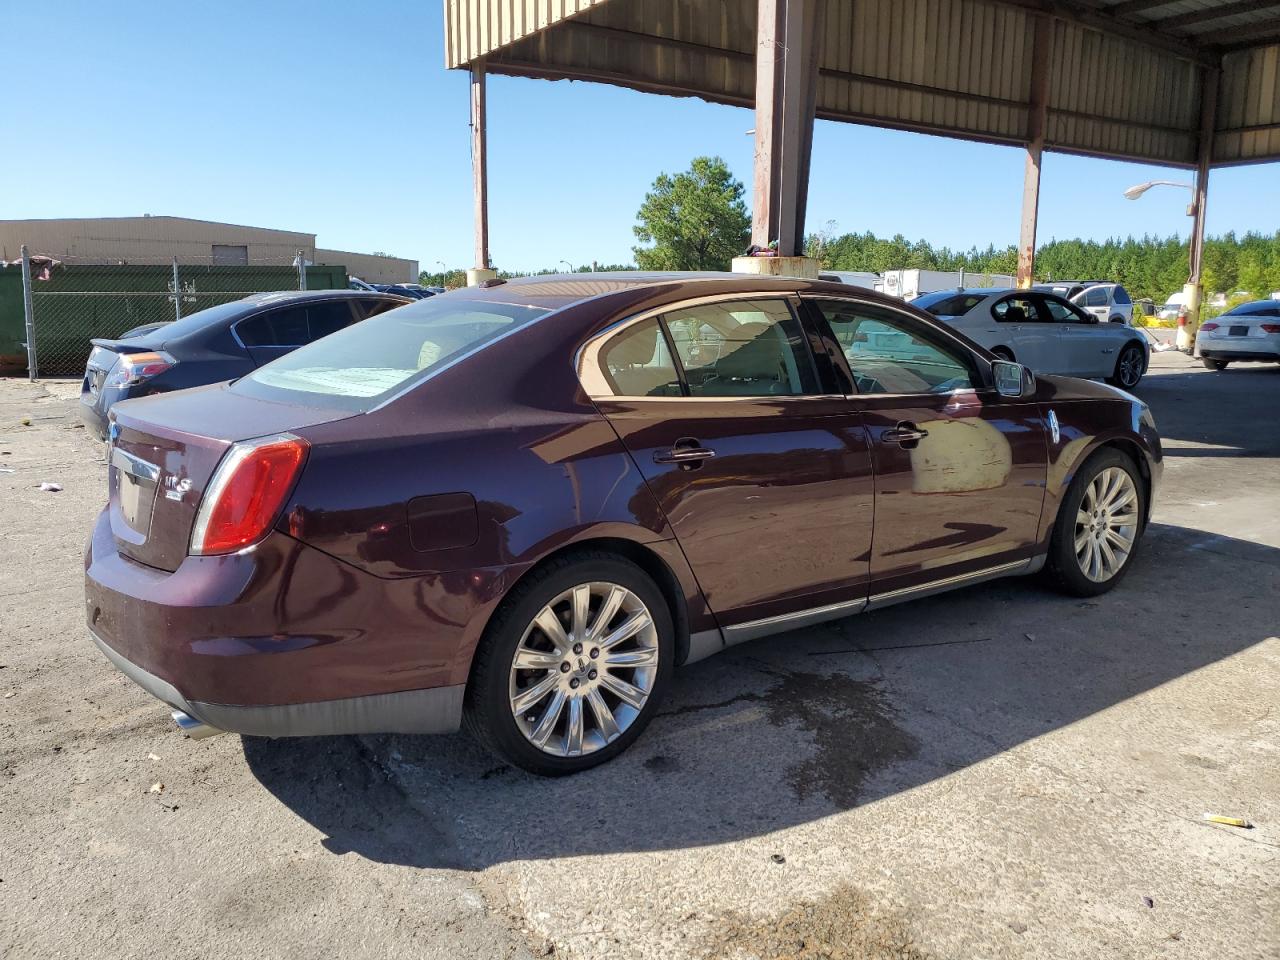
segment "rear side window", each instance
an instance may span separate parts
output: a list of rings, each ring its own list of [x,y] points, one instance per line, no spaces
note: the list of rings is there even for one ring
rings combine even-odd
[[[610,387],[617,396],[630,397],[679,396],[683,394],[678,375],[665,338],[656,319],[651,319],[629,327],[610,340],[600,352],[601,364]]]
[[[1029,296],[1013,296],[997,302],[991,309],[992,316],[999,322],[1012,323],[1039,322],[1044,321],[1036,299]]]
[[[1114,289],[1113,299],[1115,304],[1126,305],[1131,304],[1132,300],[1126,290],[1121,286],[1117,285]]]
[[[348,326],[265,365],[236,382],[231,390],[248,395],[294,403],[321,401],[325,405],[359,412],[368,410],[458,358],[547,314],[548,309],[461,297],[431,297]]]
[[[1108,296],[1107,289],[1103,287],[1091,287],[1086,290],[1083,300],[1085,306],[1106,306],[1108,303]]]
[[[797,396],[817,393],[817,377],[803,330],[784,299],[703,304],[667,314],[664,319],[684,374],[690,397],[763,396]]]
[[[352,322],[352,313],[346,301],[333,301],[294,306],[268,311],[240,322],[235,329],[240,341],[247,347],[296,347],[306,344],[344,328]]]
[[[247,347],[296,347],[308,342],[306,308],[299,306],[265,312],[244,320],[235,327],[235,331],[241,342]]]

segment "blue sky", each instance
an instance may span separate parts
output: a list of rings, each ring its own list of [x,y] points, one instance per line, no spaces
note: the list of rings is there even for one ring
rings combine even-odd
[[[467,82],[464,73],[443,70],[441,4],[390,0],[188,4],[64,2],[42,9],[0,0],[0,59],[11,82],[0,155],[0,219],[167,214],[315,232],[321,246],[361,251],[380,250],[420,260],[423,268],[470,265],[472,246]],[[630,261],[635,211],[656,174],[683,169],[696,154],[719,154],[750,184],[753,114],[696,100],[650,96],[600,85],[493,77],[489,84],[491,246],[495,263],[506,270],[552,267],[559,261]],[[809,204],[809,227],[903,235],[953,247],[1016,243],[1023,164],[1022,150],[818,121]],[[1184,190],[1156,189],[1134,203],[1120,197],[1125,186],[1157,177],[1186,179],[1182,170],[1047,154],[1042,185],[1040,239],[1187,232]],[[1210,182],[1209,233],[1280,229],[1280,169],[1273,165],[1215,171]]]

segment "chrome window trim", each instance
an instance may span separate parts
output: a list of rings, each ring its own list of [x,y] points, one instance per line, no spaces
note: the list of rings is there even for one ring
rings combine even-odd
[[[744,292],[740,291],[685,299],[645,310],[620,319],[594,335],[580,347],[575,358],[575,369],[580,385],[592,400],[664,401],[677,400],[702,402],[706,401],[723,402],[727,399],[754,401],[788,399],[815,399],[809,394],[778,396],[771,395],[723,397],[693,396],[671,397],[632,397],[615,394],[605,378],[599,359],[599,353],[605,342],[631,326],[680,310],[707,304],[748,300],[781,300],[791,305],[798,299],[795,291],[764,291]]]

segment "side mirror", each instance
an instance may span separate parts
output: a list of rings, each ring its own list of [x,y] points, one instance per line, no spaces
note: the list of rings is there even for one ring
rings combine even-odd
[[[996,390],[1002,396],[1021,399],[1034,396],[1036,389],[1035,375],[1026,367],[1013,361],[997,360],[992,363],[993,378]]]

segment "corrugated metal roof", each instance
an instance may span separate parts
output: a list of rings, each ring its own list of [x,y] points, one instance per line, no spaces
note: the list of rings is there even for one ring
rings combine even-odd
[[[1208,64],[1222,67],[1214,164],[1280,159],[1280,46],[1242,46],[1266,41],[1280,11],[1280,0],[1118,0],[1081,7],[1076,0],[818,0],[825,5],[817,110],[819,117],[1004,143],[1025,143],[1028,133],[1034,23],[1047,8],[1054,11],[1046,140],[1047,149],[1190,166],[1196,161],[1202,88]],[[549,78],[599,81],[642,90],[749,106],[754,96],[756,7],[754,0],[446,0],[446,62],[457,67],[484,56],[489,72]]]

